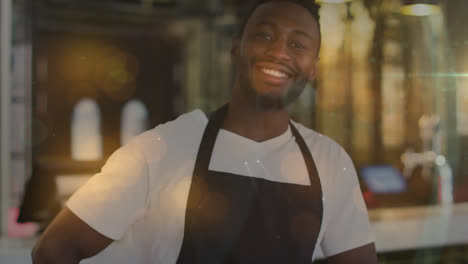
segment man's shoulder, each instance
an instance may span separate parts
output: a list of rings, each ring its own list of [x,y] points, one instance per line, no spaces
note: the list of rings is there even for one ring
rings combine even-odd
[[[207,123],[207,119],[205,115],[202,111],[197,109],[197,110],[182,114],[175,119],[161,124],[134,137],[127,143],[119,149],[120,152],[125,153],[132,153],[136,156],[151,160],[156,156],[159,156],[163,154],[169,154],[168,151],[176,151],[197,144],[201,138],[202,134]]]
[[[155,127],[144,132],[136,136],[130,140],[129,144],[134,144],[136,143],[145,144],[145,142],[156,140],[157,141],[165,140],[169,140],[173,138],[180,139],[180,137],[192,134],[196,131],[203,130],[207,123],[207,119],[204,113],[201,110],[198,109],[179,115],[176,119],[160,124]]]
[[[199,109],[194,110],[180,115],[176,118],[172,120],[158,125],[152,129],[146,132],[157,132],[161,133],[162,131],[169,130],[182,130],[188,128],[192,128],[193,126],[198,127],[203,127],[207,124],[207,119],[204,113]]]

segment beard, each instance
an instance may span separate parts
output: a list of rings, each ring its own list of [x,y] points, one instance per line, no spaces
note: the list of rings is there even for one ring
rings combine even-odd
[[[266,110],[277,110],[284,109],[295,101],[302,93],[307,84],[307,80],[302,80],[301,82],[295,82],[292,86],[288,87],[283,95],[278,95],[270,93],[264,94],[257,93],[254,89],[249,89],[254,92],[256,99],[257,104],[261,109]]]
[[[247,100],[254,104],[258,109],[265,110],[283,110],[297,99],[302,93],[308,82],[307,78],[300,78],[290,85],[286,87],[284,92],[280,94],[272,92],[260,92],[254,87],[255,85],[252,80],[251,76],[247,76],[243,75],[245,76],[240,76],[240,84],[246,92],[247,96]]]

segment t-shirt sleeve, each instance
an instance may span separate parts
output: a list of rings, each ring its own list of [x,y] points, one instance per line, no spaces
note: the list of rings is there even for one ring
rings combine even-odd
[[[142,154],[130,146],[124,146],[112,154],[103,167],[100,173],[96,174],[86,183],[73,194],[71,198],[67,201],[66,206],[76,215],[90,226],[100,233],[114,240],[119,240],[134,221],[144,215],[146,208],[148,188],[148,173],[147,164]]]
[[[343,150],[334,164],[335,173],[330,196],[334,198],[330,202],[330,213],[327,224],[321,244],[322,250],[325,256],[332,256],[373,242],[374,238],[370,228],[369,220],[366,206],[364,201],[355,169],[351,159]]]

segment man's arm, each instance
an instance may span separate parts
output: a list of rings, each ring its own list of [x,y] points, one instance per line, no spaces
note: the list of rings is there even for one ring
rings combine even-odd
[[[377,264],[378,262],[374,242],[366,245],[356,248],[331,256],[327,259],[327,263],[334,264],[345,264]]]
[[[32,260],[34,264],[43,264],[41,263],[53,264],[57,263],[64,264],[78,263],[83,259],[93,256],[105,249],[113,240],[101,234],[88,225],[66,207],[55,217],[55,218],[42,235],[35,246],[32,251]]]

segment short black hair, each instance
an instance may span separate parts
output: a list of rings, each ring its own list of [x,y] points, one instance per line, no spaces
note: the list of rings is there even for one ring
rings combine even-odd
[[[320,5],[314,0],[254,0],[245,6],[238,14],[240,21],[239,27],[237,31],[238,36],[241,37],[243,33],[248,20],[257,7],[265,3],[272,2],[288,2],[297,4],[308,10],[317,23],[319,35],[319,48],[320,46],[321,36],[320,21],[320,17],[319,13]]]

